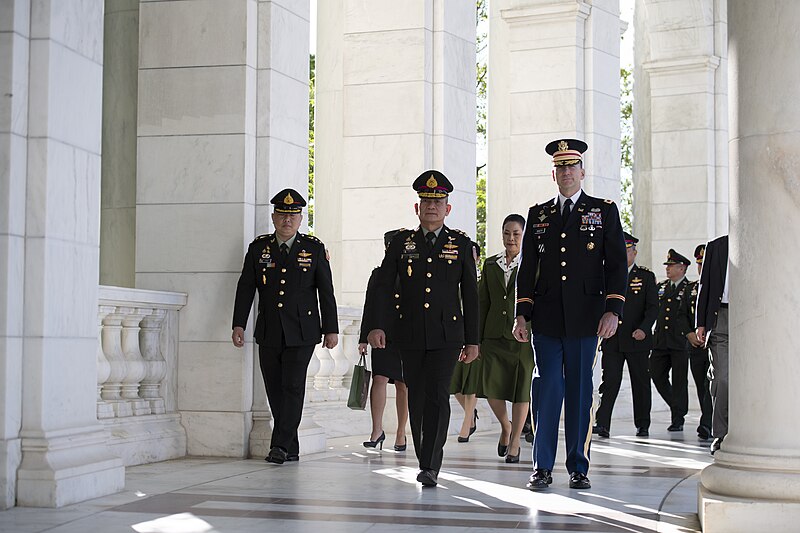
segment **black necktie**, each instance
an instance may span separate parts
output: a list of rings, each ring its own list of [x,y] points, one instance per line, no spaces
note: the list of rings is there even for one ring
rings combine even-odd
[[[567,221],[570,213],[571,212],[572,200],[568,198],[564,203],[562,213],[562,226],[566,226]]]
[[[279,248],[280,248],[281,257],[285,260],[288,256],[288,247],[286,243],[282,243]]]
[[[428,232],[426,235],[426,240],[428,245],[428,249],[431,250],[433,247],[436,236],[434,232]]]

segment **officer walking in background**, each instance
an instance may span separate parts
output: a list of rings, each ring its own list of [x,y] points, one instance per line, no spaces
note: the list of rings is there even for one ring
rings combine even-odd
[[[635,263],[638,239],[624,231],[627,254],[628,276],[628,284],[623,312],[624,318],[619,320],[619,324],[616,334],[602,341],[602,381],[599,389],[601,400],[596,416],[596,425],[592,432],[608,439],[610,434],[612,411],[621,385],[623,365],[627,362],[631,383],[636,437],[649,437],[651,402],[651,388],[649,368],[649,357],[652,346],[652,328],[658,315],[658,299],[655,275],[652,271]]]
[[[377,315],[367,341],[374,348],[385,348],[387,330],[392,331],[401,355],[404,376],[409,392],[409,412],[413,439],[420,470],[416,479],[425,487],[436,486],[443,459],[443,448],[446,441],[450,417],[449,391],[456,360],[470,363],[478,357],[479,331],[479,310],[476,267],[471,240],[467,235],[443,224],[452,207],[447,200],[454,187],[443,173],[430,169],[422,174],[412,183],[420,202],[414,206],[421,225],[415,229],[400,231],[391,241],[381,265],[376,285]],[[392,297],[398,275],[401,293],[399,315]]]
[[[298,232],[302,219],[302,208],[307,203],[298,192],[292,189],[285,189],[272,198],[275,233],[260,235],[249,245],[237,287],[234,307],[232,341],[236,347],[244,346],[244,333],[256,289],[259,294],[259,308],[253,337],[259,346],[259,362],[274,423],[270,449],[266,461],[277,464],[299,460],[298,429],[302,416],[307,368],[315,347],[322,340],[325,347],[331,349],[338,344],[338,317],[330,266],[325,247],[318,238]]]
[[[650,361],[650,373],[657,390],[671,410],[671,423],[667,430],[673,432],[682,431],[688,408],[688,346],[687,335],[691,329],[683,304],[684,300],[690,297],[689,283],[685,276],[687,267],[690,263],[689,259],[670,248],[665,262],[667,279],[658,285],[659,311],[654,337],[654,343]]]
[[[691,329],[686,336],[690,344],[689,351],[689,359],[691,372],[696,386],[699,404],[701,408],[701,415],[697,430],[698,437],[702,440],[708,440],[712,435],[712,402],[710,390],[710,383],[708,378],[709,360],[709,350],[698,338],[695,330]],[[696,301],[698,295],[699,281],[690,282],[688,288],[689,298],[684,299],[683,303],[689,324],[693,327],[695,320]],[[694,254],[699,275],[701,272],[706,244],[700,244],[695,249]]]

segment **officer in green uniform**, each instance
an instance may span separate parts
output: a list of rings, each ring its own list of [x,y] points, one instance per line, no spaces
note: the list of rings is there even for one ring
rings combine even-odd
[[[456,360],[470,362],[478,357],[479,329],[479,311],[476,268],[470,239],[465,233],[444,226],[444,220],[452,208],[447,197],[454,187],[440,171],[431,170],[421,173],[412,186],[421,198],[415,209],[420,221],[418,229],[400,231],[390,243],[381,266],[376,290],[377,316],[367,339],[373,348],[384,348],[386,344],[385,330],[393,331],[395,344],[400,348],[404,375],[409,392],[409,413],[414,444],[420,470],[417,479],[424,486],[436,486],[442,463],[450,416],[449,389]],[[398,275],[401,291],[399,316],[395,308],[394,285]]]
[[[697,430],[698,437],[702,440],[708,440],[712,435],[711,425],[713,408],[708,373],[710,362],[708,348],[698,338],[695,331],[691,330],[687,335],[690,345],[689,352],[690,368],[696,387],[699,402],[701,409],[701,416]],[[689,283],[688,291],[690,297],[684,300],[684,307],[690,326],[695,323],[697,297],[699,288],[699,280]],[[695,249],[694,254],[699,275],[701,271],[706,245],[701,243]]]
[[[685,299],[690,298],[689,283],[685,276],[686,269],[690,262],[687,258],[670,248],[665,262],[667,279],[658,285],[659,311],[654,337],[654,345],[650,360],[650,373],[657,390],[666,403],[671,407],[671,424],[667,429],[672,432],[683,431],[684,420],[688,409],[688,346],[687,335],[692,329],[683,306]]]
[[[249,245],[237,287],[234,307],[232,340],[236,347],[244,346],[244,333],[256,289],[259,294],[259,308],[253,337],[259,346],[260,366],[274,423],[270,451],[266,461],[278,464],[299,459],[298,428],[301,420],[305,389],[306,371],[315,347],[322,340],[325,347],[331,349],[338,344],[338,319],[330,266],[325,246],[315,237],[298,232],[302,218],[302,208],[307,203],[298,192],[292,189],[285,189],[272,198],[274,233],[259,236]]]

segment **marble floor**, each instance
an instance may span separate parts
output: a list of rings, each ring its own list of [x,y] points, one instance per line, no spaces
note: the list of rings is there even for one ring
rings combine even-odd
[[[468,443],[457,443],[455,437],[448,439],[439,487],[423,489],[415,480],[417,469],[412,447],[406,452],[393,452],[390,439],[386,450],[366,450],[356,438],[331,439],[327,452],[301,457],[300,461],[277,466],[258,459],[190,458],[128,468],[124,492],[59,509],[14,508],[0,513],[0,531],[9,533],[48,532],[58,533],[117,532],[159,533],[310,532],[408,532],[424,528],[431,531],[499,531],[518,529],[548,532],[699,532],[695,505],[699,471],[713,460],[708,452],[709,442],[698,441],[689,417],[684,433],[667,433],[668,413],[655,413],[650,438],[636,438],[631,420],[615,420],[611,438],[592,441],[591,490],[569,490],[568,476],[563,466],[563,434],[553,484],[548,492],[533,493],[524,487],[531,470],[530,445],[523,442],[522,462],[508,465],[496,455],[497,433],[477,431]]]

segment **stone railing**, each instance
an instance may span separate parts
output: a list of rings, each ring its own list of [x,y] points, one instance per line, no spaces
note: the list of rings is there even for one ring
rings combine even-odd
[[[178,312],[187,303],[187,295],[180,293],[100,286],[98,306],[99,338],[97,357],[97,418],[109,433],[108,447],[123,459],[126,465],[141,464],[185,456],[186,452],[186,435],[176,411],[178,330]]]

